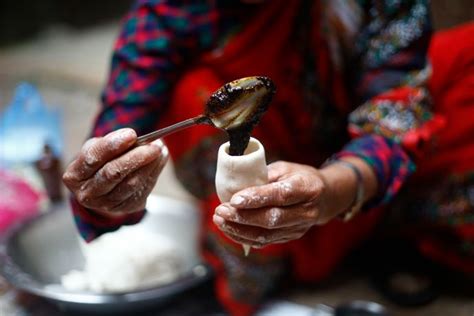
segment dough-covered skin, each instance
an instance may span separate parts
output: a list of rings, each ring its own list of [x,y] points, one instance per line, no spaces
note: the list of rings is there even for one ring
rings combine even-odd
[[[81,205],[97,212],[111,216],[144,210],[146,199],[156,183],[158,177],[168,158],[168,150],[160,140],[144,145],[133,148],[137,138],[135,131],[129,128],[125,128],[110,133],[103,137],[91,138],[85,143],[80,153],[67,168],[63,178],[64,182]]]

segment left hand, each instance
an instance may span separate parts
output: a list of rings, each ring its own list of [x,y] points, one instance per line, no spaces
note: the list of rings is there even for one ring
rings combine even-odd
[[[328,188],[321,171],[310,166],[280,161],[269,165],[268,168],[269,184],[248,188],[235,193],[229,203],[224,203],[217,207],[213,219],[215,224],[229,237],[236,242],[250,245],[257,248],[276,243],[282,243],[301,238],[313,225],[325,223],[338,214],[331,214],[328,195]]]

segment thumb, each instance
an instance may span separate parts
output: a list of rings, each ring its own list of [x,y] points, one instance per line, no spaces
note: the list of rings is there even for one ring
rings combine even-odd
[[[292,168],[292,164],[288,162],[282,161],[278,161],[273,163],[272,163],[267,166],[268,174],[268,179],[270,183],[278,181],[284,178],[291,172]]]

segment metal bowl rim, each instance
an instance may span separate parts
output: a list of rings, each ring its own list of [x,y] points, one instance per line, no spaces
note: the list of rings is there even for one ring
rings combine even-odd
[[[212,269],[207,263],[201,263],[196,265],[187,273],[173,282],[155,287],[147,288],[129,292],[115,293],[71,292],[62,293],[53,291],[48,285],[56,285],[54,284],[43,285],[21,269],[13,260],[10,255],[11,251],[11,241],[23,231],[27,229],[36,222],[57,212],[65,211],[59,208],[45,213],[35,215],[21,221],[10,227],[0,238],[0,272],[6,279],[10,283],[15,287],[29,293],[48,299],[60,302],[79,304],[106,304],[124,302],[128,303],[145,301],[168,297],[210,279],[212,275]],[[19,276],[22,276],[24,282],[20,282]]]

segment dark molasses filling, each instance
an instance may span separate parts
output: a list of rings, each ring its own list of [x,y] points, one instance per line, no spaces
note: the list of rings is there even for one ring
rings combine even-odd
[[[276,89],[274,84],[268,77],[254,77],[255,84],[247,86],[238,85],[242,82],[239,80],[226,84],[212,95],[207,104],[208,112],[205,114],[213,120],[219,120],[222,125],[217,127],[225,129],[228,135],[230,144],[229,154],[235,156],[243,155],[246,148],[247,148],[251,133],[253,129],[259,122],[261,118],[268,108]],[[227,113],[234,111],[238,113],[248,111],[248,106],[239,111],[235,111],[241,101],[253,96],[256,97],[253,108],[246,114],[244,120],[240,123],[235,121],[241,119],[238,115],[230,116],[225,122],[221,119]],[[265,89],[264,93],[258,96],[260,89]]]

